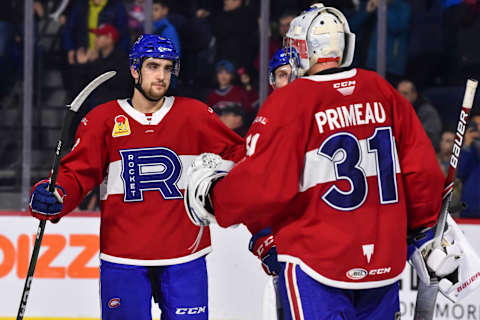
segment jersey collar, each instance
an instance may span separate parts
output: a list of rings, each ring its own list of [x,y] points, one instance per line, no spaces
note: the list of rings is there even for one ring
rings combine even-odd
[[[343,71],[339,72],[337,71],[341,69],[330,69],[325,71],[327,71],[331,70],[334,71],[336,70],[337,72],[331,73],[321,73],[310,76],[301,77],[301,79],[305,79],[313,81],[321,82],[326,81],[332,81],[337,80],[346,79],[354,77],[357,73],[357,70],[358,69],[354,68],[346,71]]]
[[[129,99],[121,99],[117,100],[120,107],[131,117],[138,122],[143,125],[158,125],[161,121],[171,109],[175,100],[173,96],[165,96],[165,99],[161,108],[157,111],[151,114],[151,120],[149,121],[146,115],[132,107],[128,100]]]

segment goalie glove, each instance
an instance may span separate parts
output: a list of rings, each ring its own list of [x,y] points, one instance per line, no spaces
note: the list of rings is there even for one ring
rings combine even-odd
[[[230,171],[233,166],[233,162],[224,160],[218,155],[211,153],[204,153],[195,158],[191,166],[187,171],[187,185],[185,190],[184,203],[187,214],[192,223],[198,226],[207,226],[212,222],[216,222],[211,201],[211,191],[216,182],[222,178]]]
[[[278,275],[281,271],[282,267],[277,258],[277,251],[275,242],[269,226],[259,232],[252,236],[249,242],[249,250],[260,259],[262,263],[262,267],[267,275],[273,276]]]
[[[447,255],[437,253],[434,250],[432,253],[432,268],[437,268],[441,270],[448,270],[449,266],[450,256],[458,257],[455,262],[459,267],[454,272],[442,278],[439,283],[439,289],[442,294],[453,302],[457,302],[464,298],[480,287],[480,257],[470,244],[454,220],[448,215],[447,222],[448,229],[443,236],[447,243],[453,243],[453,247],[455,247],[456,253],[452,253],[453,250],[450,250]],[[433,262],[438,262],[434,265]]]
[[[456,302],[468,295],[475,289],[480,286],[480,259],[466,239],[462,232],[452,218],[448,215],[447,220],[447,228],[444,234],[441,247],[437,248],[433,248],[433,229],[430,228],[418,234],[409,245],[409,252],[413,252],[410,257],[410,262],[419,276],[420,280],[429,285],[430,281],[429,272],[434,273],[439,279],[439,288],[441,293],[453,302]],[[427,236],[420,236],[421,240],[418,242],[418,235],[423,234]],[[416,249],[411,249],[412,244]]]

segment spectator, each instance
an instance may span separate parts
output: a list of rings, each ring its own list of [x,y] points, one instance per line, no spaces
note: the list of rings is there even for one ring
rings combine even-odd
[[[259,96],[257,91],[253,85],[251,79],[250,73],[247,72],[246,68],[242,67],[237,70],[237,74],[239,75],[240,81],[241,84],[246,93],[248,102],[249,109],[253,110],[254,111],[258,110],[259,106]]]
[[[238,134],[243,137],[248,130],[247,126],[245,124],[245,113],[243,107],[237,104],[233,104],[222,109],[216,110],[217,114],[222,122],[229,128],[233,130]]]
[[[247,96],[244,90],[240,86],[233,85],[235,70],[234,64],[227,60],[221,60],[216,65],[216,70],[217,88],[210,93],[207,99],[207,104],[213,108],[218,113],[220,113],[221,109],[234,105],[240,105],[245,110],[245,114],[249,115],[254,112],[249,104]]]
[[[438,112],[427,99],[418,93],[415,85],[412,81],[408,80],[403,80],[398,84],[397,89],[400,93],[403,96],[411,103],[415,110],[432,144],[436,150],[438,150],[440,141],[440,135],[442,128],[442,122]]]
[[[408,53],[408,36],[410,17],[410,5],[404,0],[387,0],[387,28],[386,61],[387,80],[394,84],[405,75]],[[377,35],[378,31],[376,10],[378,5],[378,0],[369,0],[361,6],[359,11],[353,15],[349,20],[352,31],[359,35],[358,42],[359,59],[357,63],[370,69],[376,69],[377,51]]]
[[[461,152],[457,172],[457,176],[463,182],[462,193],[462,199],[466,204],[467,206],[465,210],[461,212],[460,216],[464,218],[469,217],[469,218],[473,217],[480,218],[480,190],[478,187],[478,181],[480,181],[480,114],[472,115],[470,124],[465,134],[464,145]]]
[[[447,62],[442,59],[442,41],[443,41],[441,24],[442,18],[442,9],[441,0],[433,0],[425,1],[409,0],[411,8],[411,24],[409,38],[407,76],[419,86],[419,89],[438,83],[443,68],[438,66]]]
[[[118,46],[128,52],[129,44],[128,18],[126,9],[122,1],[118,0],[78,0],[74,3],[66,24],[64,34],[64,46],[68,53],[67,58],[69,64],[75,64],[75,51],[81,48],[85,50],[94,48],[95,42],[95,34],[89,34],[89,29],[97,28],[101,24],[111,24],[119,31],[119,42]]]
[[[216,60],[227,59],[231,61],[238,66],[251,67],[257,51],[258,46],[255,35],[257,31],[257,14],[250,11],[248,7],[244,7],[242,0],[223,0],[223,11],[216,15],[212,19],[212,29],[213,33],[216,38]]]
[[[117,72],[116,76],[103,84],[94,91],[88,101],[88,107],[81,108],[76,119],[78,123],[89,110],[93,107],[118,98],[130,97],[133,91],[133,83],[129,72],[128,55],[116,45],[119,40],[119,33],[113,25],[105,24],[91,30],[91,33],[95,35],[95,47],[86,51],[81,49],[77,51],[77,55],[76,59],[78,63],[73,68],[74,80],[74,90],[78,92],[93,79],[102,73],[113,70]]]
[[[22,5],[23,1],[20,3],[16,1],[7,1],[2,4],[2,10],[0,10],[0,66],[3,73],[9,75],[8,77],[4,76],[0,82],[0,98],[8,94],[11,90],[17,79],[19,66],[18,53],[19,31],[21,27],[18,23],[22,20]]]
[[[168,2],[165,0],[154,0],[152,9],[153,19],[153,33],[169,39],[172,41],[177,50],[177,52],[181,57],[181,51],[180,40],[176,28],[168,21],[167,16],[169,11]]]
[[[128,23],[131,33],[133,39],[137,39],[139,35],[143,33],[144,29],[145,14],[144,13],[144,0],[133,0],[135,1],[128,6]]]
[[[129,43],[128,17],[125,6],[120,0],[77,0],[73,5],[67,20],[64,32],[64,47],[67,52],[67,60],[69,67],[65,68],[64,79],[67,92],[67,100],[73,99],[78,92],[76,91],[74,78],[77,53],[89,52],[87,50],[94,50],[95,44],[95,34],[89,32],[89,29],[93,29],[103,24],[109,24],[113,26],[118,30],[119,36],[118,47],[128,53]]]
[[[285,36],[289,29],[291,21],[297,16],[296,12],[292,11],[286,11],[279,17],[278,22],[278,30],[281,41]]]
[[[454,132],[450,130],[446,130],[442,132],[439,148],[439,152],[437,153],[437,157],[439,161],[441,168],[446,177],[448,170],[450,164],[450,160],[453,148],[455,136],[455,132]]]
[[[451,130],[444,130],[441,136],[439,151],[436,155],[443,173],[447,176],[450,165],[450,161],[453,149],[455,138],[455,132]],[[455,186],[453,190],[452,200],[453,206],[452,204],[451,208],[455,208],[454,212],[450,212],[454,217],[458,217],[460,212],[455,209],[462,210],[461,200],[462,196],[462,183],[458,176],[455,180]]]

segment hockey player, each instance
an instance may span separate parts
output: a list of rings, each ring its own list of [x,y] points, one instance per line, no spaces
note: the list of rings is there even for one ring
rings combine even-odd
[[[162,319],[203,319],[208,319],[208,294],[205,255],[211,251],[209,229],[195,227],[186,217],[182,197],[186,182],[185,172],[195,157],[203,152],[213,152],[235,161],[244,154],[243,140],[223,125],[213,111],[201,102],[181,97],[165,96],[166,91],[179,74],[179,58],[171,41],[156,35],[142,35],[130,50],[130,72],[136,83],[132,99],[110,101],[93,109],[82,121],[78,129],[74,148],[61,162],[56,188],[64,203],[59,202],[46,189],[47,181],[41,181],[34,186],[30,204],[32,214],[39,219],[58,219],[74,209],[86,193],[101,183],[102,205],[100,239],[100,287],[102,319],[151,319],[151,300],[153,294],[162,312]]]
[[[433,226],[438,216],[444,179],[430,142],[411,105],[393,88],[375,72],[349,67],[353,58],[355,37],[350,31],[344,15],[336,9],[317,4],[292,21],[286,42],[299,51],[301,67],[298,73],[306,76],[271,94],[262,107],[246,138],[246,157],[227,174],[219,171],[215,163],[223,163],[216,155],[201,155],[189,171],[189,181],[186,191],[187,212],[194,224],[205,225],[214,220],[222,227],[243,223],[251,229],[259,228],[260,224],[271,227],[278,248],[278,259],[282,264],[280,283],[285,319],[394,319],[399,316],[398,280],[407,259],[406,233]],[[448,261],[450,272],[456,268],[455,259]],[[424,243],[415,243],[424,249]]]
[[[285,86],[289,83],[293,81],[297,76],[298,69],[300,62],[298,54],[295,48],[292,47],[288,48],[282,48],[277,51],[274,55],[270,61],[269,66],[269,82],[274,90]]]
[[[298,54],[295,48],[291,47],[289,48],[282,48],[277,51],[269,62],[269,82],[274,90],[281,88],[296,79],[300,62]],[[269,226],[256,233],[252,236],[249,242],[249,250],[261,260],[264,271],[269,275],[278,275],[281,269],[281,266],[277,259],[277,252],[275,242]]]

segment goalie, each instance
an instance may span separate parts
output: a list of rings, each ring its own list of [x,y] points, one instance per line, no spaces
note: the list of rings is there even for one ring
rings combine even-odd
[[[215,220],[223,227],[243,223],[252,230],[270,226],[275,239],[281,268],[279,283],[285,319],[394,319],[399,316],[398,281],[407,259],[407,230],[412,236],[410,252],[440,277],[446,278],[442,291],[447,294],[460,284],[451,275],[461,270],[467,247],[455,245],[460,234],[451,232],[452,239],[445,247],[429,250],[433,235],[429,230],[436,222],[442,199],[443,175],[439,167],[433,148],[412,107],[396,90],[374,72],[349,67],[353,58],[355,38],[343,14],[336,9],[317,4],[292,21],[287,37],[287,45],[296,49],[300,57],[300,74],[305,76],[269,95],[246,137],[246,157],[227,174],[221,158],[212,154],[205,154],[196,159],[190,169],[185,201],[187,212],[193,223],[204,226]]]

